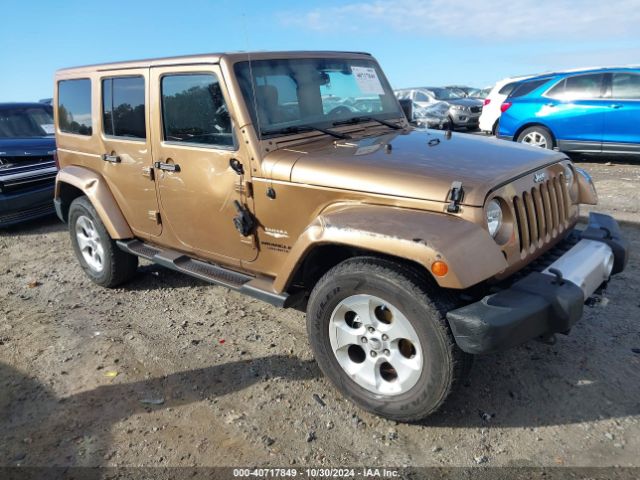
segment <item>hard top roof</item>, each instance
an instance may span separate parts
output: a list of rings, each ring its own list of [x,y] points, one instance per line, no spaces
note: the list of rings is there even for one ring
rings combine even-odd
[[[142,68],[156,66],[163,66],[197,64],[212,64],[219,63],[223,58],[232,62],[239,61],[287,58],[305,58],[310,57],[314,58],[323,57],[333,58],[362,56],[371,57],[370,53],[362,52],[334,51],[258,51],[254,52],[240,52],[212,53],[155,58],[127,61],[103,63],[59,69],[56,74],[73,73],[83,71],[102,71],[133,68]]]

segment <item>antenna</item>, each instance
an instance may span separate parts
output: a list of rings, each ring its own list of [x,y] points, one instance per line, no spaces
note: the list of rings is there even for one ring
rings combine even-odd
[[[243,11],[242,15],[243,19],[243,27],[245,36],[245,40],[247,48],[247,55],[249,67],[249,71],[251,87],[252,91],[252,96],[257,126],[256,124],[257,135],[259,140],[262,140],[262,131],[260,119],[260,114],[257,101],[255,80],[252,69],[251,50],[249,43],[249,39],[246,19],[246,15]]]

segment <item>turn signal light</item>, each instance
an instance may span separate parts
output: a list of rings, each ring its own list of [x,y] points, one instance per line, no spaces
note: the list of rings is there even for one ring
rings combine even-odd
[[[445,276],[448,272],[448,267],[446,263],[442,261],[439,260],[432,263],[431,268],[432,273],[437,276]]]
[[[506,102],[502,103],[500,108],[502,113],[503,113],[509,109],[512,104],[511,102]]]

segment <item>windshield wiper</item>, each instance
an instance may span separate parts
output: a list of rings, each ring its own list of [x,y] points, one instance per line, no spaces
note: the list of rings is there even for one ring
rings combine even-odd
[[[356,117],[346,120],[333,122],[332,126],[344,125],[355,124],[363,122],[374,121],[391,128],[395,130],[401,129],[403,127],[396,124],[388,121],[372,117],[362,116],[364,117]]]
[[[300,126],[291,126],[278,129],[263,131],[261,133],[262,135],[287,134],[292,134],[315,130],[332,136],[336,138],[343,139],[350,139],[350,136],[336,131],[322,128],[316,126],[308,125],[304,125]]]

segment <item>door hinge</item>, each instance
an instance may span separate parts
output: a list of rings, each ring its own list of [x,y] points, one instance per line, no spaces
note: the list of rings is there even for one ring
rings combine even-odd
[[[157,224],[161,224],[161,216],[159,211],[155,210],[151,210],[149,211],[148,212],[148,218],[153,221]]]
[[[253,197],[253,190],[252,183],[250,182],[247,182],[243,183],[239,183],[235,184],[234,188],[236,192],[240,194],[244,194],[248,197]]]
[[[154,180],[155,176],[154,175],[154,169],[150,166],[148,167],[143,167],[142,170],[142,174],[152,180]]]

